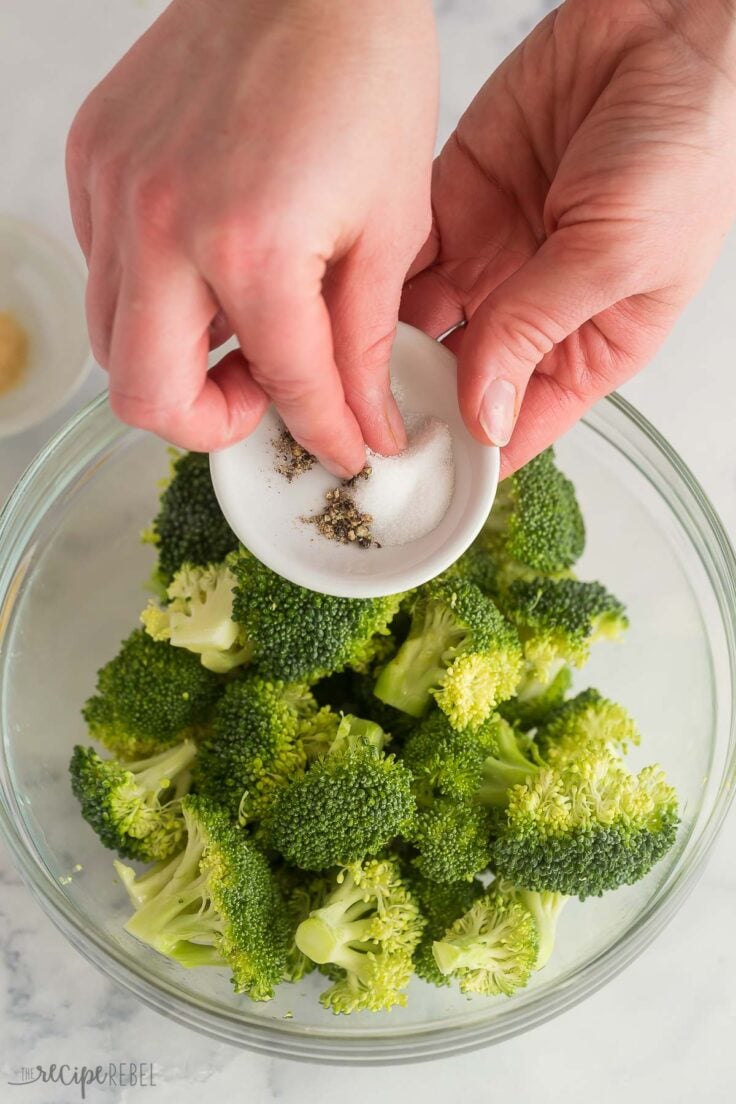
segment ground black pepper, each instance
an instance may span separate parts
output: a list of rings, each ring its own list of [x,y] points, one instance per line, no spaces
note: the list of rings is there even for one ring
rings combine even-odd
[[[317,459],[300,445],[295,440],[287,428],[283,427],[274,439],[272,443],[276,454],[275,471],[283,476],[290,482],[305,472],[310,470]]]

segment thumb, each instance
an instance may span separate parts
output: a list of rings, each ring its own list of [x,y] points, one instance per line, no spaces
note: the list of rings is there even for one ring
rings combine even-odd
[[[559,230],[549,237],[534,256],[488,295],[471,317],[459,353],[458,376],[460,406],[468,428],[483,443],[504,446],[510,441],[528,382],[537,366],[552,349],[595,315],[633,292],[631,273],[636,268],[625,258],[619,245],[594,240],[587,226]]]

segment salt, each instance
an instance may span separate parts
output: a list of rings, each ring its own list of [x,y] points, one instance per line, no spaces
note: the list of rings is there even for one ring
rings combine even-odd
[[[356,506],[364,513],[372,516],[372,535],[381,546],[404,545],[425,536],[439,525],[450,504],[454,486],[454,459],[452,439],[448,425],[438,417],[407,419],[408,447],[397,456],[387,457],[369,452],[370,477],[357,481],[351,491]]]

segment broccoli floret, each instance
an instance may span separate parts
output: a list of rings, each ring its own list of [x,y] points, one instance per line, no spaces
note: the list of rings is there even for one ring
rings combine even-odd
[[[301,871],[294,867],[279,865],[274,870],[274,876],[281,892],[289,920],[290,942],[286,957],[284,980],[294,983],[299,981],[315,969],[316,963],[301,951],[296,943],[295,936],[300,924],[324,901],[332,885],[328,877]]]
[[[589,750],[579,747],[567,754],[549,752],[549,763],[542,761],[534,745],[523,746],[520,737],[500,743],[498,755],[485,761],[485,782],[478,799],[499,811],[494,821],[491,865],[498,875],[525,889],[576,895],[582,899],[640,880],[674,843],[678,822],[677,797],[658,766],[649,766],[632,776],[617,756],[594,745]]]
[[[303,727],[301,739],[307,759],[312,761],[323,755],[340,753],[364,744],[372,745],[378,752],[382,752],[390,739],[377,723],[348,714],[340,715],[325,707]]]
[[[297,928],[296,944],[307,957],[318,964],[330,964],[337,969],[337,979],[320,997],[322,1004],[336,1013],[349,1013],[360,1010],[381,1011],[406,1002],[404,990],[413,972],[412,956],[422,933],[423,919],[407,885],[403,879],[397,862],[387,857],[352,864],[339,872],[327,897]]]
[[[597,751],[626,752],[630,746],[637,746],[640,742],[640,733],[634,720],[623,706],[601,696],[597,690],[591,688],[580,693],[552,712],[536,733],[535,742],[542,756],[552,765],[566,758],[573,758],[580,753]]]
[[[151,639],[143,629],[137,629],[123,642],[117,655],[98,672],[97,694],[88,700],[82,712],[92,736],[122,759],[133,760],[150,756],[189,737],[196,738],[202,735],[223,687],[220,679],[203,667],[197,657],[186,651]]]
[[[417,726],[405,743],[401,753],[402,762],[408,767],[414,779],[414,788],[420,808],[430,804],[438,797],[467,798],[476,795],[486,758],[496,752],[498,729],[507,723],[494,714],[478,728],[457,730],[452,727],[447,717],[440,710],[435,710]]]
[[[572,483],[556,467],[553,450],[549,448],[499,485],[494,504],[485,527],[485,532],[506,579],[531,575],[552,575],[568,570],[581,557],[585,544],[585,527]]]
[[[376,675],[372,673],[357,672],[352,670],[345,670],[322,680],[312,688],[319,705],[340,708],[347,712],[374,722],[379,725],[392,740],[402,740],[412,732],[416,725],[416,719],[401,711],[380,701],[374,694]]]
[[[499,588],[499,569],[498,562],[494,555],[494,546],[485,528],[475,540],[458,559],[442,574],[441,579],[453,582],[468,582],[474,584],[486,595],[495,598]]]
[[[254,674],[228,685],[215,711],[212,735],[202,743],[195,773],[197,789],[222,805],[243,823],[260,819],[277,794],[293,777],[304,772],[306,756],[301,737],[302,725],[308,725],[317,710],[311,694],[303,684],[272,683]]]
[[[70,763],[72,791],[80,802],[82,816],[98,835],[103,845],[117,851],[119,855],[144,862],[155,862],[168,858],[183,845],[184,825],[180,799],[188,792],[191,781],[191,767],[196,754],[196,745],[191,741],[186,741],[155,756],[135,762],[126,763],[113,759],[103,760],[93,748],[76,745]]]
[[[587,661],[591,645],[602,639],[618,639],[629,625],[623,604],[600,584],[572,579],[551,579],[537,578],[532,580],[518,580],[511,585],[502,601],[504,612],[517,628],[527,662],[540,682],[548,681],[562,663],[580,667]]]
[[[572,684],[572,671],[563,663],[556,672],[550,670],[550,681],[542,681],[538,678],[530,665],[526,665],[526,671],[519,685],[515,697],[498,705],[498,712],[509,722],[527,730],[543,724],[552,713],[563,704],[566,695]]]
[[[320,871],[334,865],[346,865],[376,853],[404,829],[414,812],[415,804],[411,786],[411,774],[391,755],[385,756],[369,743],[362,741],[354,747],[348,739],[342,749],[319,757],[301,778],[297,778],[277,794],[263,822],[264,838],[270,846],[289,861],[306,870]]]
[[[202,566],[223,561],[228,554],[238,548],[240,542],[230,528],[220,508],[212,485],[208,455],[200,453],[180,453],[172,449],[169,477],[163,482],[158,513],[149,531],[143,534],[143,539],[157,548],[158,562],[155,578],[156,590],[165,591],[177,571],[186,563],[196,566]]]
[[[252,656],[252,646],[242,638],[242,631],[232,619],[233,591],[235,580],[225,563],[198,567],[186,563],[175,575],[167,590],[167,603],[162,609],[152,600],[140,616],[149,635],[155,640],[166,640],[176,647],[183,648],[200,656],[203,666],[217,673],[227,673],[236,667],[247,664]]]
[[[348,666],[360,669],[370,664],[399,607],[401,596],[370,599],[349,599],[320,594],[301,587],[277,575],[247,552],[242,551],[228,559],[237,582],[234,594],[233,616],[254,648],[254,661],[266,677],[288,681],[315,682],[325,676]]]
[[[491,819],[485,807],[468,800],[463,801],[441,796],[427,806],[418,808],[415,818],[404,834],[406,839],[413,844],[417,853],[413,860],[416,869],[426,878],[442,883],[452,883],[464,880],[468,881],[488,867],[492,852],[490,835]]]
[[[494,888],[507,897],[517,901],[527,909],[533,917],[537,928],[538,938],[538,952],[534,967],[535,971],[541,970],[549,961],[553,952],[556,938],[557,923],[561,912],[569,898],[561,893],[544,891],[538,892],[521,889],[503,880],[493,884]]]
[[[376,683],[375,693],[379,699],[416,717],[424,715],[433,697],[455,727],[462,728],[479,724],[487,718],[496,703],[511,696],[521,676],[521,650],[516,632],[505,620],[491,600],[472,584],[437,580],[421,589],[415,601],[410,632],[395,658],[384,667]]]
[[[425,923],[423,934],[414,956],[415,973],[424,980],[438,987],[450,985],[450,978],[442,974],[438,968],[433,953],[434,940],[440,940],[448,929],[469,910],[475,901],[485,893],[483,883],[478,879],[447,883],[435,883],[413,871],[406,876],[412,893],[418,904]]]
[[[244,832],[231,823],[227,813],[205,798],[188,795],[182,802],[187,835],[186,849],[153,875],[157,880],[156,892],[144,891],[144,902],[125,925],[127,932],[185,967],[209,965],[230,967],[235,992],[248,994],[253,1000],[268,1000],[284,974],[289,943],[289,917],[266,859]],[[130,885],[133,880],[119,863],[115,867]]]
[[[539,935],[534,918],[524,905],[494,888],[474,902],[466,913],[452,924],[443,937],[433,943],[433,953],[438,970],[442,975],[456,979],[462,992],[489,995],[510,995],[527,984],[535,967],[539,951]]]

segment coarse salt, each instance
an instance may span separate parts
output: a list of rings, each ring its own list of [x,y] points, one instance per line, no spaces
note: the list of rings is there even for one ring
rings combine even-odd
[[[387,457],[369,452],[370,478],[357,480],[350,492],[359,510],[373,517],[371,528],[373,537],[382,546],[404,545],[425,536],[439,525],[450,504],[454,486],[454,459],[452,439],[448,425],[436,416],[417,419],[407,419],[408,447],[397,456]]]

